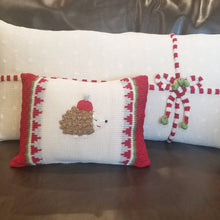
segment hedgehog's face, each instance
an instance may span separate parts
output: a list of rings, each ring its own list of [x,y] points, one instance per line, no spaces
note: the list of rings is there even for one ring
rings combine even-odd
[[[108,120],[104,119],[100,119],[97,117],[93,116],[93,126],[94,130],[96,130],[103,127],[104,125],[108,123]]]

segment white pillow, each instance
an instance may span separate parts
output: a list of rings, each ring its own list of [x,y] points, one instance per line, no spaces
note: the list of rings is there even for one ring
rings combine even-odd
[[[165,126],[159,123],[160,119],[164,114],[167,99],[169,95],[169,91],[158,91],[155,81],[156,74],[160,74],[167,73],[171,76],[175,76],[175,72],[173,54],[173,43],[170,35],[159,35],[139,33],[127,33],[117,34],[103,33],[91,31],[45,31],[13,26],[4,22],[0,22],[0,47],[1,59],[0,72],[5,75],[14,75],[26,72],[51,76],[105,80],[111,80],[134,75],[145,74],[149,76],[149,82],[156,90],[150,89],[148,99],[149,101],[146,110],[145,129],[144,134],[146,139],[157,140],[166,140],[170,133],[172,125],[173,109],[170,116],[169,124]],[[185,78],[191,75],[203,76],[203,87],[220,88],[220,80],[218,56],[220,49],[220,39],[219,35],[187,35],[185,36],[178,36],[178,48],[181,76]],[[188,97],[190,101],[191,108],[188,129],[177,128],[176,135],[172,140],[187,143],[220,147],[220,118],[219,114],[220,104],[220,97],[217,95],[212,95],[200,94],[202,95],[189,94]],[[2,123],[0,130],[0,135],[1,139],[12,139],[19,138],[18,132],[21,97],[20,82],[12,82],[14,87],[14,95],[9,93],[8,82],[1,82],[1,88],[4,92],[4,96],[1,97],[0,106],[4,105],[12,99],[14,103],[14,109],[19,109],[9,116],[8,115],[13,109],[3,108],[0,109],[0,124]],[[11,125],[13,122],[15,127],[13,132]],[[182,115],[182,109],[180,109],[180,115]]]
[[[128,165],[139,167],[144,167],[150,165],[143,134],[143,128],[148,89],[148,80],[147,76],[141,76],[106,82],[86,82],[50,77],[42,77],[31,74],[22,74],[22,103],[21,124],[20,149],[19,154],[9,163],[13,167],[18,167],[43,164],[59,163],[88,162],[113,164]]]

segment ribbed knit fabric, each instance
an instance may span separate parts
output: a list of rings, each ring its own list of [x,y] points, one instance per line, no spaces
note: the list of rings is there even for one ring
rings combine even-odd
[[[53,163],[87,162],[132,165],[139,167],[144,167],[150,164],[144,140],[143,131],[143,127],[148,89],[148,80],[147,76],[140,76],[133,78],[127,78],[116,81],[102,82],[92,81],[94,82],[77,81],[70,79],[65,79],[41,77],[31,74],[22,74],[23,94],[21,124],[20,153],[9,163],[13,167],[20,167],[30,165],[35,165]],[[86,132],[88,127],[92,123],[93,128],[92,132]],[[74,122],[76,129],[81,129],[80,132],[74,131]],[[85,94],[90,96],[88,101],[85,97]]]

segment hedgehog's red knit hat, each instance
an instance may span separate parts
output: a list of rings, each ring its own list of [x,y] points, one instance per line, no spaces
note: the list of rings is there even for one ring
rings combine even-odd
[[[93,110],[93,106],[91,102],[89,100],[89,96],[88,95],[84,97],[84,100],[80,100],[77,105],[77,108],[80,110],[88,111],[92,111]]]

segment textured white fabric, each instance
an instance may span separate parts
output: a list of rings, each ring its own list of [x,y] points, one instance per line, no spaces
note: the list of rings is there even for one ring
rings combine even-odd
[[[158,35],[139,33],[130,33],[116,34],[102,33],[91,31],[45,31],[29,29],[15,26],[0,22],[0,70],[1,74],[19,74],[22,72],[29,72],[43,75],[81,78],[110,80],[118,78],[143,74],[148,75],[150,84],[154,83],[154,78],[157,73],[162,73],[166,72],[170,75],[174,75],[174,64],[172,50],[172,42],[169,35]],[[193,75],[200,75],[204,78],[203,87],[220,88],[220,63],[218,59],[218,55],[220,50],[220,35],[186,35],[184,36],[178,36],[178,46],[180,65],[180,70],[182,77]],[[219,114],[220,104],[220,96],[208,95],[189,95],[191,107],[188,130],[178,128],[174,141],[211,146],[220,147],[220,118]],[[159,120],[164,113],[168,92],[149,91],[145,123],[145,138],[155,140],[166,140],[170,132],[173,113],[171,113],[170,123],[166,126],[160,125]],[[14,121],[17,115],[13,118],[6,115],[12,110],[3,111],[1,107],[0,114],[3,114],[10,120]],[[11,135],[5,137],[0,129],[1,139],[10,139],[16,136],[11,129]],[[14,106],[20,106],[20,99],[18,98]],[[20,89],[18,88],[15,93],[20,94]],[[6,93],[9,92],[6,86]],[[2,105],[2,96],[0,105]]]
[[[14,26],[0,21],[1,39],[0,44],[1,57],[0,64],[0,72],[5,75],[10,74],[19,74],[22,72],[30,72],[34,74],[43,74],[47,76],[61,76],[92,79],[102,79],[113,80],[123,76],[132,75],[137,75],[140,71],[144,74],[150,74],[150,81],[153,81],[153,77],[152,72],[173,72],[173,65],[171,43],[169,35],[155,35],[136,33],[113,34],[90,31],[47,31],[37,30]]]
[[[97,85],[96,83],[86,83],[86,87],[84,82],[77,82],[70,80],[57,80],[50,80],[45,93],[42,118],[41,135],[42,156],[45,163],[59,163],[82,162],[95,162],[116,164],[120,161],[121,149],[121,140],[123,124],[124,106],[124,92],[120,81],[114,81]],[[83,99],[82,94],[89,94],[96,120],[101,127],[102,128],[97,128],[93,134],[80,137],[76,135],[64,135],[62,131],[59,127],[59,122],[62,118],[62,115],[73,106],[77,106],[78,102]],[[108,119],[108,123],[104,123],[102,122]]]
[[[22,87],[21,82],[12,82],[14,81],[9,82],[5,81],[7,82],[0,82],[0,139],[4,140],[13,139],[18,139],[20,133],[19,130],[20,124],[21,104],[21,91]]]

